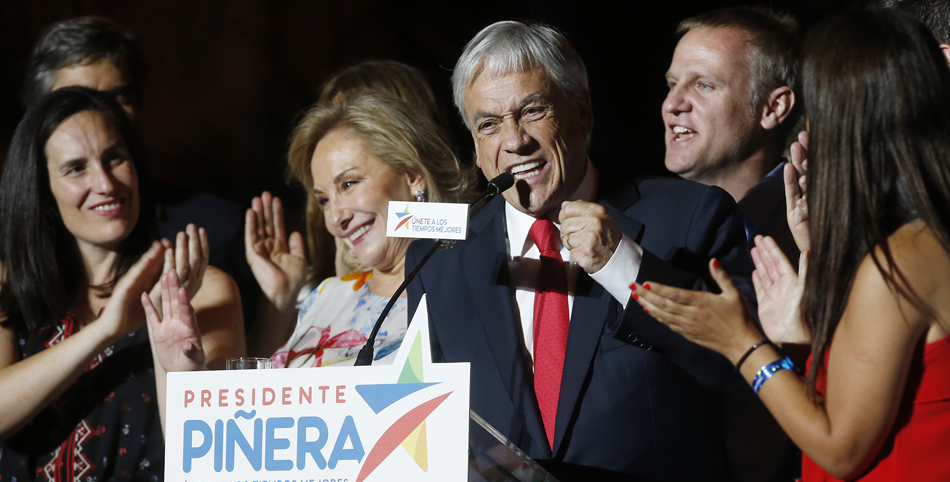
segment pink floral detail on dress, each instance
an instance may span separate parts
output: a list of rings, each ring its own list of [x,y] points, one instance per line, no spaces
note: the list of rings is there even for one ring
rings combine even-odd
[[[273,354],[271,358],[274,362],[274,368],[284,368],[287,366],[288,358],[288,352],[284,352],[280,351]]]
[[[325,349],[334,348],[347,348],[359,346],[365,343],[367,339],[356,330],[348,330],[331,337],[330,334],[331,327],[327,326],[321,332],[321,336],[319,341],[315,347],[307,348],[299,352],[292,350],[285,354],[286,359],[284,366],[290,361],[302,356],[312,357],[316,358],[310,363],[310,366],[317,367],[322,366],[322,359]],[[278,357],[281,354],[275,354],[274,357]],[[308,331],[316,327],[311,327]]]

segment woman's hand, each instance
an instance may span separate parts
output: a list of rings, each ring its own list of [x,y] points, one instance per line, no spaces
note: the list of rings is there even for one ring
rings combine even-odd
[[[810,333],[801,313],[801,306],[807,257],[803,255],[800,261],[800,274],[796,273],[781,250],[771,237],[755,236],[755,246],[750,252],[756,268],[752,275],[753,283],[758,302],[758,310],[760,322],[766,335],[772,342],[780,345],[785,343],[806,344],[810,343]]]
[[[141,311],[138,310],[134,299],[138,293],[145,291],[154,284],[162,266],[162,256],[163,246],[155,241],[146,253],[142,255],[117,282],[106,306],[96,323],[101,323],[107,330],[108,335],[115,338],[123,336],[140,328],[144,322]]]
[[[787,221],[791,232],[800,252],[805,253],[810,250],[810,240],[808,228],[808,217],[806,197],[806,185],[808,137],[807,131],[801,131],[798,136],[799,141],[792,144],[790,150],[791,162],[784,167],[784,178],[787,213]]]
[[[205,353],[202,344],[201,336],[193,308],[190,303],[186,289],[180,286],[176,271],[172,270],[161,276],[161,288],[162,314],[158,313],[147,294],[142,292],[141,301],[146,313],[156,357],[166,372],[203,370],[207,369]]]
[[[715,259],[710,261],[710,270],[714,279],[722,290],[722,294],[686,290],[649,282],[642,284],[635,284],[634,299],[652,316],[689,340],[724,355],[734,364],[750,346],[760,341],[762,337],[747,311],[744,299],[731,280]]]
[[[265,191],[261,197],[255,197],[252,201],[252,208],[246,212],[245,239],[246,257],[254,275],[267,299],[281,312],[287,312],[294,309],[298,293],[306,281],[308,267],[303,238],[299,232],[292,233],[288,238],[285,231],[283,207],[280,199]]]
[[[185,232],[178,232],[174,246],[169,239],[162,239],[161,243],[165,249],[163,273],[176,272],[181,286],[186,290],[189,299],[193,298],[201,286],[210,256],[207,234],[204,228],[198,228],[193,224],[188,224]],[[153,303],[158,303],[162,288],[159,283],[155,285],[150,293]]]

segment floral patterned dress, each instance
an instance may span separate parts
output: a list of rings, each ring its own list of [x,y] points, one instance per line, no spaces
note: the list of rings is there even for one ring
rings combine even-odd
[[[306,299],[299,310],[296,328],[289,340],[272,357],[276,368],[293,367],[352,366],[359,351],[365,343],[374,325],[389,299],[369,292],[368,283],[372,276],[372,272],[361,272],[324,280]],[[395,354],[402,342],[408,326],[406,297],[400,297],[381,326],[375,342],[374,365],[391,364]]]
[[[145,326],[107,349],[93,360],[78,380],[19,432],[0,442],[0,482],[52,481],[73,482],[139,481],[156,482],[163,479],[164,465],[164,445],[159,418],[153,365],[147,330]],[[20,355],[23,360],[67,339],[76,331],[76,323],[71,317],[67,317],[53,329],[39,335],[18,328],[17,333]]]

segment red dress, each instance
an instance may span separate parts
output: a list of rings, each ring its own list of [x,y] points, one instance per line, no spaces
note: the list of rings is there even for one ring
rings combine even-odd
[[[950,482],[950,334],[941,339],[925,345],[923,349],[915,352],[904,393],[894,425],[883,446],[870,467],[858,477],[850,480],[871,481],[907,481],[920,482],[933,481]],[[802,478],[803,482],[839,481],[827,474],[805,454],[802,466]],[[823,384],[818,387],[823,391]]]

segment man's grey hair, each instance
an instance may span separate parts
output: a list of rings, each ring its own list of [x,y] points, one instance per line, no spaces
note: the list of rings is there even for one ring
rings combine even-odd
[[[589,93],[586,67],[580,57],[564,36],[552,27],[538,23],[525,24],[515,21],[501,21],[484,28],[467,44],[455,67],[452,77],[454,100],[466,127],[470,128],[464,104],[464,94],[478,76],[484,74],[494,77],[536,69],[543,69],[559,87],[572,99],[582,96],[587,97]]]

